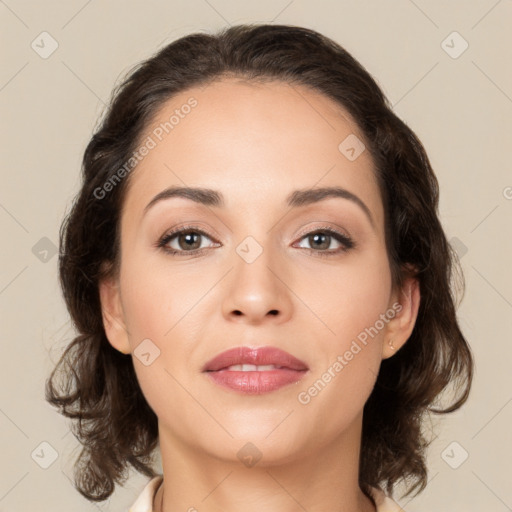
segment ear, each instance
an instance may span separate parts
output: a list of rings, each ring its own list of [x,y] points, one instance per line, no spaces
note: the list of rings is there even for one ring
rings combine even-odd
[[[104,329],[108,340],[113,347],[124,354],[127,354],[131,352],[129,341],[128,331],[125,324],[123,310],[121,300],[119,284],[115,278],[111,277],[100,279],[99,287],[99,291]]]
[[[387,324],[386,335],[383,343],[382,358],[385,359],[394,355],[403,346],[410,336],[414,328],[418,313],[420,301],[420,288],[418,278],[410,276],[404,280],[403,288],[393,295],[393,300],[390,306],[390,310],[394,310],[396,314]]]

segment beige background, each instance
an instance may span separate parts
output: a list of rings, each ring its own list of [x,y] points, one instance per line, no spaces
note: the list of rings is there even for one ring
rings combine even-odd
[[[126,511],[146,481],[136,474],[105,503],[89,503],[72,488],[68,476],[78,447],[65,422],[43,399],[43,384],[62,347],[72,335],[57,280],[57,258],[50,249],[58,243],[58,225],[78,188],[79,165],[85,145],[117,79],[134,64],[165,44],[192,31],[211,31],[240,22],[268,22],[304,25],[332,37],[356,57],[378,81],[399,116],[415,130],[427,149],[441,186],[440,215],[446,231],[461,256],[468,289],[459,311],[462,328],[471,344],[478,364],[471,400],[461,411],[444,419],[429,453],[430,484],[420,497],[397,499],[407,512],[512,511],[511,462],[512,379],[510,370],[512,317],[511,234],[512,196],[511,149],[512,89],[512,0],[446,1],[407,0],[379,1],[289,0],[242,2],[225,0],[163,1],[44,1],[0,0],[2,65],[0,71],[1,135],[2,145],[0,219],[2,234],[2,258],[0,268],[0,297],[2,334],[0,408],[0,511]],[[45,30],[59,43],[56,51],[44,60],[39,54],[51,48],[48,36],[38,36]],[[41,442],[49,443],[59,456],[46,470],[39,466],[51,463],[52,450]],[[466,41],[470,45],[459,57],[455,57]]]

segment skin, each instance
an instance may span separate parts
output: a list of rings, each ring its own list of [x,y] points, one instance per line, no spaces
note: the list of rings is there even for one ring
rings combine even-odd
[[[199,103],[132,171],[121,220],[121,262],[119,275],[101,282],[100,292],[107,338],[116,349],[130,354],[148,337],[161,353],[148,367],[134,356],[133,361],[142,391],[158,417],[164,481],[155,498],[155,511],[177,510],[271,512],[320,511],[367,512],[376,510],[357,485],[363,407],[372,390],[383,358],[392,357],[411,335],[419,305],[418,281],[408,277],[402,290],[393,290],[384,236],[384,210],[368,150],[351,162],[337,147],[351,133],[364,140],[351,116],[331,100],[309,89],[277,82],[258,84],[225,78],[204,87],[184,91],[164,104],[143,138],[193,96]],[[202,365],[221,352],[240,345],[280,347],[306,363],[310,369],[300,382],[263,395],[242,395],[215,385],[201,371]],[[308,404],[301,404],[296,397],[319,379],[365,328],[370,327],[397,302],[403,307]],[[357,195],[369,208],[374,226],[357,203],[341,198],[330,198],[307,206],[289,209],[284,200],[294,190],[338,185]],[[225,207],[206,207],[183,197],[159,201],[144,214],[144,208],[156,194],[173,185],[216,189],[225,196]],[[176,236],[170,245],[185,255],[173,256],[154,246],[160,237],[172,229],[190,223],[210,234],[198,240],[205,252],[192,257]],[[344,247],[332,237],[318,248],[307,234],[326,226],[341,230],[357,243],[351,250],[321,258],[320,252]],[[263,251],[250,265],[235,250],[248,235],[255,239]],[[236,454],[249,441],[263,454],[258,464],[246,468]]]

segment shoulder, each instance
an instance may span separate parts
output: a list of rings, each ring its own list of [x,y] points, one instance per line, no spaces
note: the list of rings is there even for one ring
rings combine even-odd
[[[405,512],[397,503],[385,494],[382,490],[372,487],[371,492],[376,504],[377,512]]]
[[[162,481],[162,476],[157,476],[150,480],[141,493],[138,497],[134,504],[130,507],[129,512],[152,512],[153,508],[153,503],[154,497]]]

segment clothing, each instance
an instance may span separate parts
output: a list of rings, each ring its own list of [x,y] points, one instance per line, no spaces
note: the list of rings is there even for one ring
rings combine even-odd
[[[163,480],[161,476],[156,476],[155,478],[151,479],[135,502],[129,510],[129,512],[152,512],[152,506],[155,494]],[[404,512],[402,508],[395,502],[381,491],[375,488],[372,488],[372,494],[375,500],[377,508],[377,512]]]

